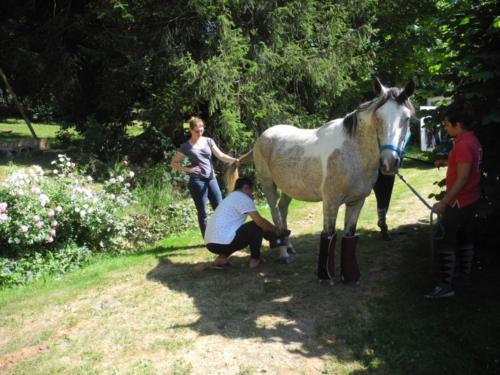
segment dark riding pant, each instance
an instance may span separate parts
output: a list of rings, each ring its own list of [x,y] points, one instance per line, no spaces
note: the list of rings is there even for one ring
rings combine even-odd
[[[254,221],[249,221],[241,226],[236,232],[235,237],[230,244],[221,244],[211,243],[207,244],[208,250],[215,254],[228,256],[238,250],[240,250],[248,246],[250,247],[251,257],[253,259],[260,259],[260,254],[263,237],[270,241],[276,238],[272,233],[263,231]]]

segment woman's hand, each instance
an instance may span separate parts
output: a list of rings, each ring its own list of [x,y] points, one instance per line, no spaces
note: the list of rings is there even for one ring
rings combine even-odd
[[[441,201],[434,204],[432,209],[433,211],[434,212],[440,215],[441,215],[444,213],[446,206],[446,204]]]
[[[186,171],[187,173],[196,174],[200,174],[201,172],[201,168],[198,166],[193,166],[195,167],[187,168],[186,167]]]

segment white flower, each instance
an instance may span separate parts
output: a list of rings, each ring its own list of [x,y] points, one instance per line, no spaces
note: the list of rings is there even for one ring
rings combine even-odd
[[[129,177],[132,178],[135,176],[135,173],[132,171],[129,172]]]
[[[56,212],[59,213],[63,211],[62,207],[61,206],[57,206],[55,209]]]
[[[41,189],[38,187],[32,187],[31,192],[34,194],[39,194],[41,193]]]
[[[123,182],[124,180],[125,179],[121,176],[119,176],[118,179],[119,182]]]
[[[25,225],[21,225],[20,227],[20,231],[23,233],[24,233],[28,232],[29,228],[29,227]]]
[[[40,202],[42,206],[45,206],[50,200],[50,198],[45,194],[40,194],[39,199]]]
[[[58,175],[58,171],[59,170],[55,169],[51,172],[53,172],[53,174]]]
[[[40,216],[38,215],[34,215],[32,219],[33,219],[34,222],[39,222],[40,220]]]
[[[51,223],[51,227],[57,227],[58,223],[56,220],[53,220]]]
[[[88,182],[92,182],[93,180],[92,176],[88,175],[90,176],[86,176],[88,177],[86,178]]]
[[[17,238],[14,238],[14,241],[17,245],[18,244],[21,242],[19,238],[15,237]]]
[[[0,222],[5,221],[9,218],[8,217],[7,214],[3,213],[0,213]]]

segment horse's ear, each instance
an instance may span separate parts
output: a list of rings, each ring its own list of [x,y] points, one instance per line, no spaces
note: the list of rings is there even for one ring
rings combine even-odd
[[[398,97],[397,99],[398,103],[402,104],[403,103],[410,97],[412,96],[415,90],[415,84],[413,80],[410,80],[405,87],[405,88]]]
[[[378,96],[382,95],[385,92],[384,87],[377,76],[373,76],[373,86],[375,94]]]

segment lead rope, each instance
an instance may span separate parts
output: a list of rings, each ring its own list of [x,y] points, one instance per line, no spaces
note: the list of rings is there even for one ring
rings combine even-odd
[[[430,263],[429,268],[430,266],[430,270],[432,273],[434,262],[434,245],[433,216],[435,213],[433,209],[423,197],[410,185],[400,173],[397,173],[397,175],[409,188],[419,199],[430,211]]]

